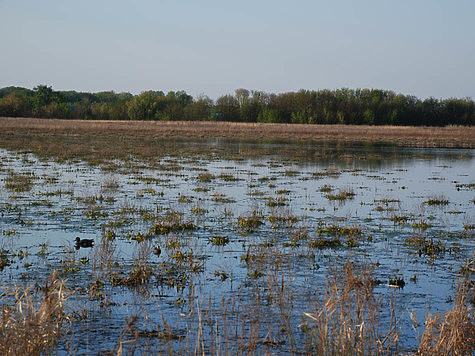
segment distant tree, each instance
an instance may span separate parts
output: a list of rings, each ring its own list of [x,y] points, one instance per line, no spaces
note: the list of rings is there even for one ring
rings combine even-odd
[[[223,121],[239,121],[240,116],[239,107],[239,102],[234,96],[230,95],[225,95],[218,98],[216,102],[216,108],[217,112],[218,120]]]
[[[164,93],[160,91],[145,91],[138,95],[133,97],[130,101],[127,102],[127,111],[128,115],[131,120],[155,120],[160,119],[161,114],[160,109],[162,109],[161,100],[164,96]]]
[[[32,107],[30,102],[26,96],[19,91],[13,91],[0,99],[0,116],[20,117],[23,116],[31,116],[32,112],[31,111]]]
[[[421,100],[413,96],[397,94],[392,91],[377,89],[351,89],[345,88],[334,90],[327,89],[316,91],[303,90],[278,94],[271,94],[260,91],[252,91],[242,88],[237,89],[234,95],[222,95],[215,103],[207,96],[200,96],[195,100],[184,91],[170,91],[166,95],[161,91],[147,91],[135,96],[129,93],[116,93],[109,91],[94,93],[70,91],[54,91],[51,86],[39,85],[32,90],[13,86],[0,88],[0,116],[28,116],[83,119],[150,120],[223,120],[228,121],[336,124],[341,123],[355,125],[363,124],[376,125],[422,125],[439,126],[455,124],[460,125],[475,125],[475,102],[470,98],[458,99],[454,98],[442,100],[431,98]]]
[[[203,121],[210,120],[212,112],[213,106],[213,101],[209,97],[202,95],[195,101],[190,102],[186,107],[184,111],[185,119],[193,121]]]
[[[266,108],[259,113],[257,121],[261,123],[281,123],[282,121],[278,110],[274,109]]]
[[[250,94],[249,90],[242,88],[240,88],[235,90],[235,95],[239,105],[241,107],[248,101]]]
[[[37,110],[44,106],[52,103],[56,97],[54,92],[51,86],[43,85],[39,85],[33,89],[35,93],[34,96],[34,108]]]
[[[162,120],[173,121],[177,121],[184,120],[184,109],[180,102],[176,101],[172,101],[168,103],[167,104],[162,113],[161,118]]]

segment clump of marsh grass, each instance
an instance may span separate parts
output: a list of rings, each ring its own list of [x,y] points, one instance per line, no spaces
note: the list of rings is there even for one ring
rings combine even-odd
[[[176,232],[188,230],[192,230],[196,228],[196,225],[191,221],[184,221],[182,214],[178,212],[170,210],[163,216],[159,217],[157,222],[151,227],[151,232],[157,235],[167,234],[171,232]]]
[[[106,190],[117,190],[119,187],[119,180],[115,175],[111,175],[111,174],[105,176],[102,183],[102,188]]]
[[[67,324],[71,322],[71,316],[66,307],[66,302],[70,294],[63,280],[59,280],[55,270],[49,277],[41,289],[41,298],[38,297],[33,286],[22,288],[18,286],[3,289],[0,295],[0,305],[2,309],[0,327],[0,355],[34,355],[51,352],[59,341],[68,331]]]
[[[247,233],[251,233],[256,230],[259,226],[263,224],[263,217],[260,211],[256,210],[255,209],[252,213],[247,216],[239,216],[237,222],[237,228],[240,232],[245,234]]]
[[[420,341],[419,347],[416,355],[473,355],[475,348],[475,338],[474,307],[470,303],[471,296],[473,297],[475,290],[471,276],[471,271],[466,271],[464,275],[458,278],[457,288],[453,307],[444,313],[427,317],[425,324],[426,326]]]
[[[449,202],[443,195],[435,197],[435,196],[428,199],[425,203],[430,206],[443,205],[448,205],[449,203]]]
[[[309,339],[312,353],[320,355],[359,355],[392,353],[399,340],[397,327],[393,319],[384,329],[386,334],[381,335],[382,327],[380,319],[380,302],[373,293],[374,281],[371,268],[363,266],[358,266],[347,260],[341,273],[334,271],[327,277],[327,285],[325,298],[317,304],[313,313],[304,313],[305,320],[301,327]]]
[[[31,174],[23,174],[17,173],[11,170],[8,175],[5,179],[5,188],[12,191],[17,192],[27,192],[31,190],[33,186],[34,175],[30,173]]]
[[[338,192],[334,194],[330,192],[331,193],[326,194],[325,197],[330,200],[344,201],[348,199],[353,199],[355,195],[355,194],[352,188],[343,188],[338,191]]]

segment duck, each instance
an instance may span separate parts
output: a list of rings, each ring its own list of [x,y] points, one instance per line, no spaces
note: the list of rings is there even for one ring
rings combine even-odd
[[[159,245],[156,245],[153,249],[153,254],[154,254],[158,257],[159,257],[161,253],[161,249]]]
[[[76,249],[82,248],[86,248],[93,247],[94,243],[94,240],[92,239],[81,239],[80,237],[76,237]]]

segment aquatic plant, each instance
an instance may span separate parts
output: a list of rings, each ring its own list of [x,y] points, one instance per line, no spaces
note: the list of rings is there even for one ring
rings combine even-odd
[[[158,218],[159,221],[155,222],[151,228],[151,232],[157,235],[166,234],[176,231],[180,231],[191,230],[196,229],[196,225],[191,221],[184,221],[182,214],[175,211],[170,210],[163,216]]]
[[[263,217],[261,213],[257,210],[254,210],[252,213],[246,216],[239,216],[237,220],[237,225],[236,225],[238,230],[243,233],[250,233],[256,230],[259,226],[263,224]]]
[[[347,199],[353,199],[355,195],[353,189],[349,188],[343,188],[345,189],[341,189],[335,194],[329,193],[325,195],[326,198],[330,200],[336,200],[343,201]]]
[[[24,174],[17,173],[11,170],[8,175],[5,179],[5,188],[12,191],[17,192],[27,192],[31,190],[33,186],[34,180],[37,178],[33,174],[23,173]]]
[[[445,197],[441,196],[437,197],[435,197],[428,199],[425,203],[430,206],[439,205],[448,205],[449,203],[449,202]]]

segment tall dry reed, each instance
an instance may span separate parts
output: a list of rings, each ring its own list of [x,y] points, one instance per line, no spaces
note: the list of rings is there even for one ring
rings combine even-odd
[[[428,316],[425,323],[425,329],[420,341],[419,347],[416,355],[473,355],[475,350],[475,337],[474,308],[472,299],[475,292],[475,287],[470,275],[473,271],[473,260],[468,266],[463,276],[458,278],[456,291],[453,308],[442,314]]]
[[[42,287],[38,289],[38,293],[33,285],[23,289],[19,286],[4,288],[0,296],[1,310],[2,310],[0,328],[0,355],[34,355],[51,352],[62,337],[67,334],[68,330],[67,326],[71,321],[66,305],[67,300],[70,294],[66,288],[63,280],[58,279],[56,271],[51,274]]]
[[[395,351],[399,338],[397,326],[394,317],[383,329],[379,314],[381,306],[380,302],[373,292],[374,284],[370,268],[357,266],[347,260],[341,273],[334,271],[327,278],[326,296],[316,306],[316,310],[312,313],[304,313],[306,320],[301,326],[310,337],[310,350],[319,355],[352,355],[389,354]]]

